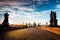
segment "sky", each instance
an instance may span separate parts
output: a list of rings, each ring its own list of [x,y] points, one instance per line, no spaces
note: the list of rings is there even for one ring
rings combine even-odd
[[[26,23],[32,23],[36,22],[37,23],[46,24],[46,21],[49,25],[50,17],[51,10],[55,12],[56,12],[58,21],[58,24],[60,24],[59,21],[60,23],[60,0],[0,0],[0,23],[2,23],[4,19],[4,15],[7,11],[9,15],[9,23],[12,24],[22,24],[23,22]]]

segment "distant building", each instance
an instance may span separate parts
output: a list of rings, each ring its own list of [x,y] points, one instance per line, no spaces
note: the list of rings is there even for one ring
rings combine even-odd
[[[50,18],[50,26],[53,27],[57,26],[57,22],[58,20],[56,18],[56,12],[51,11]]]

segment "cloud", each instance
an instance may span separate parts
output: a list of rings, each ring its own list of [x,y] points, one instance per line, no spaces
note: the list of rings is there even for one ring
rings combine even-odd
[[[56,0],[57,4],[59,1],[60,0]]]
[[[41,22],[41,20],[46,20],[46,18],[45,18],[46,16],[49,13],[50,10],[41,11],[39,12],[37,11],[35,12],[35,10],[37,10],[36,8],[34,8],[34,6],[31,7],[29,4],[31,4],[27,2],[27,3],[26,2],[10,2],[8,1],[8,2],[2,2],[2,3],[0,3],[0,5],[2,5],[3,7],[2,6],[0,12],[2,13],[2,12],[8,12],[9,13],[9,22],[11,22],[11,23],[20,23],[20,22],[34,22],[35,21],[35,22]],[[22,6],[22,5],[29,5],[29,6]],[[38,20],[40,20],[38,21]],[[41,1],[40,2],[41,2]],[[14,21],[13,20],[14,20]],[[13,21],[13,22],[12,21]],[[18,22],[17,22],[18,21]]]
[[[35,3],[34,2],[33,0],[21,0],[23,1],[19,0],[18,1],[16,0],[12,0],[14,1],[7,0],[9,1],[0,1],[0,5],[4,5],[9,6],[13,5],[22,6],[31,6]],[[36,2],[38,5],[42,4],[46,4],[43,2],[48,0],[37,0]],[[38,2],[37,3],[37,1],[38,1]]]
[[[60,4],[59,4],[55,6],[57,7],[55,8],[59,8],[60,10]]]
[[[8,10],[8,13],[9,13],[9,19],[11,23],[14,23],[12,22],[14,20],[15,23],[19,23],[22,20],[22,22],[27,22],[28,21],[28,22],[34,22],[35,21],[38,22],[38,20],[43,20],[44,19],[45,20],[45,18],[44,18],[46,16],[46,14],[48,14],[50,10],[40,11],[40,12],[37,11],[37,12],[35,12],[36,9],[35,8],[31,8],[31,7],[24,7],[24,6],[21,6],[19,7],[19,6],[11,6],[11,7],[6,6],[3,8],[0,11],[2,11],[2,12],[4,11],[4,12],[7,12],[6,10]],[[19,22],[17,22],[18,20]],[[45,16],[43,17],[43,16]],[[43,18],[43,19],[42,18]]]
[[[0,5],[16,5],[20,3],[15,1],[13,2],[8,1],[6,2],[0,2]]]
[[[10,19],[12,19],[10,20],[11,21],[11,20],[20,21],[22,20],[22,22],[27,22],[28,21],[28,22],[33,22],[36,21],[36,22],[40,22],[36,20],[46,20],[46,18],[45,17],[47,14],[49,14],[50,10],[42,11],[41,12],[35,12],[33,11],[33,12],[25,12],[25,11],[19,11],[17,12],[17,15],[15,11],[11,13],[9,13],[10,14]],[[14,13],[12,14],[12,13]],[[42,18],[44,18],[42,19]],[[16,20],[16,19],[18,19]],[[44,17],[43,16],[44,16]]]
[[[36,10],[40,10],[40,9],[34,8],[34,6],[36,7],[37,6],[32,4],[34,2],[31,0],[31,1],[28,1],[28,0],[24,2],[24,0],[22,0],[18,2],[18,1],[13,1],[12,3],[11,1],[7,1],[7,2],[0,2],[0,7],[1,9],[0,9],[0,14],[3,14],[7,12],[9,13],[9,22],[11,22],[11,23],[20,23],[20,22],[22,23],[22,22],[34,22],[35,21],[35,22],[43,22],[44,24],[45,22],[49,22],[49,15],[50,15],[50,12],[52,10],[36,11]],[[45,4],[45,2],[48,2],[48,0],[36,0],[39,1],[37,4],[40,6],[41,4]],[[55,9],[53,11],[56,11],[57,13],[60,13],[60,12],[59,12],[60,10],[59,10],[59,6],[60,4],[59,5],[56,5],[56,8],[58,8],[58,9]],[[44,2],[44,3],[43,2]],[[18,21],[18,22],[17,22]]]

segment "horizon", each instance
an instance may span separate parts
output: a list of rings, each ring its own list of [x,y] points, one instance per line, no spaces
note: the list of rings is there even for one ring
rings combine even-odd
[[[59,16],[60,10],[60,0],[0,0],[0,25],[3,21],[4,19],[4,15],[7,11],[9,15],[9,24],[23,24],[23,21],[25,23],[29,23],[33,24],[34,22],[38,23],[42,23],[40,24],[45,25],[46,23],[46,21],[49,25],[50,17],[51,10],[55,12],[56,12],[57,19],[58,21],[58,25],[60,25],[59,21],[60,23],[60,14]]]

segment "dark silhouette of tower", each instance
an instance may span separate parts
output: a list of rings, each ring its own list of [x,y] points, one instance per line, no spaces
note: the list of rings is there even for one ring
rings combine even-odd
[[[56,12],[51,11],[50,18],[50,26],[55,27],[57,26],[57,21],[56,16]]]
[[[4,16],[4,20],[2,24],[2,30],[7,30],[9,26],[8,19],[9,14],[7,13],[5,13]]]
[[[2,24],[7,26],[8,25],[9,25],[8,21],[8,17],[9,15],[10,14],[6,13],[4,15],[4,20]]]

